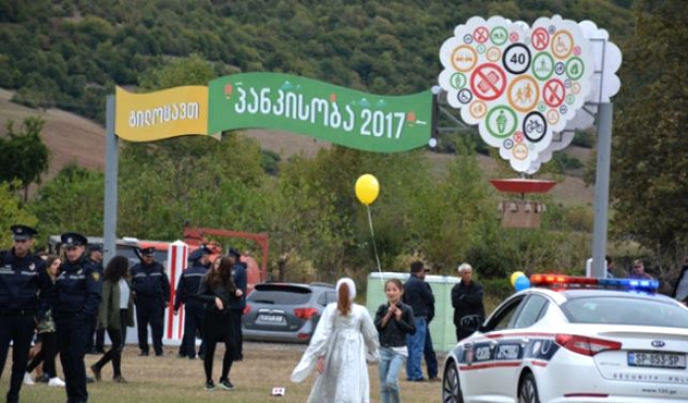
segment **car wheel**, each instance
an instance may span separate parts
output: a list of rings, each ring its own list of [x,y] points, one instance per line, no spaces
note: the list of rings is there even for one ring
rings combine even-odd
[[[459,375],[456,365],[454,361],[449,361],[445,367],[443,379],[442,394],[442,403],[463,403],[463,398],[460,386]]]
[[[540,403],[536,382],[534,377],[532,373],[527,373],[522,380],[519,387],[519,394],[518,392],[519,399],[519,403]]]

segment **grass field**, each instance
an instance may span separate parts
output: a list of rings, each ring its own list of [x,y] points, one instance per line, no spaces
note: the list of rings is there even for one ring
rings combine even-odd
[[[136,346],[127,346],[123,360],[123,374],[129,384],[116,384],[111,381],[111,365],[103,369],[103,382],[88,385],[89,402],[106,403],[135,402],[148,403],[173,403],[225,401],[236,403],[281,402],[305,402],[315,378],[314,374],[301,384],[294,384],[289,381],[290,374],[304,350],[305,346],[253,343],[246,343],[244,349],[245,360],[234,364],[230,378],[236,387],[234,391],[217,390],[208,392],[203,389],[205,380],[202,361],[176,358],[176,348],[167,347],[165,357],[137,357],[138,350]],[[404,381],[406,375],[402,369],[400,384],[403,402],[420,402],[427,403],[441,400],[441,383],[412,383]],[[43,384],[22,387],[21,403],[58,402],[67,401],[64,388],[53,388]],[[371,364],[369,370],[371,385],[371,402],[380,402],[377,365]],[[0,393],[3,399],[8,387],[11,362],[11,352],[0,382]],[[220,373],[222,350],[216,353],[214,371],[216,384]],[[271,389],[278,386],[286,388],[286,395],[282,397],[271,397]],[[96,361],[98,356],[86,355],[87,368]],[[58,358],[57,368],[62,373]]]

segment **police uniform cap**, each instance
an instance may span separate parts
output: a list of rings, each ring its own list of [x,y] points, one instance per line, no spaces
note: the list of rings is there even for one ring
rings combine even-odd
[[[89,246],[89,252],[103,252],[103,248],[101,244],[93,244]]]
[[[19,225],[14,225],[10,228],[13,236],[13,240],[20,241],[26,240],[31,238],[38,233],[34,228],[25,225],[17,224]]]
[[[74,232],[69,232],[61,235],[61,241],[65,247],[78,246],[85,246],[87,243],[87,239],[84,235]]]
[[[231,256],[236,256],[234,257],[238,258],[241,256],[240,252],[236,249],[232,247],[231,246],[228,250],[227,254]]]
[[[211,254],[211,250],[205,245],[201,245],[201,246],[190,254],[188,258],[191,261],[195,261],[199,259],[204,255],[208,255]]]
[[[154,256],[156,251],[155,247],[148,247],[146,248],[142,248],[141,251],[142,256]]]

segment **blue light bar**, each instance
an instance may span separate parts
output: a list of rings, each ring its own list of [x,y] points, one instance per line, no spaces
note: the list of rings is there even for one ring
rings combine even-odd
[[[655,280],[627,279],[599,279],[600,286],[613,287],[624,289],[635,290],[643,290],[656,291],[659,287],[659,281]]]

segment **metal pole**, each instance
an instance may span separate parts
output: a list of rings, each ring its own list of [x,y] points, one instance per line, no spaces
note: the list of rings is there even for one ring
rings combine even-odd
[[[104,232],[103,237],[104,243],[103,247],[104,251],[104,263],[107,264],[116,253],[117,202],[118,162],[118,139],[115,133],[115,95],[108,95],[106,102],[106,158],[104,216]]]
[[[594,210],[593,256],[592,273],[592,277],[605,278],[607,273],[605,258],[607,248],[608,216],[609,185],[610,179],[611,152],[613,112],[613,104],[609,102],[599,103],[598,118],[598,140],[597,153],[596,176],[594,199]]]

